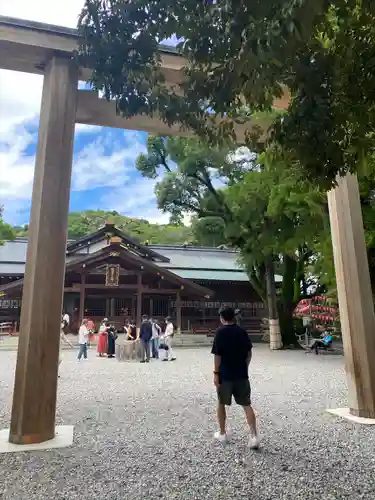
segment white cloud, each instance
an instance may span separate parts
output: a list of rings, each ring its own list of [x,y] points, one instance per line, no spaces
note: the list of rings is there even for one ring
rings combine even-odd
[[[125,182],[129,180],[130,171],[134,169],[135,162],[138,155],[145,150],[144,144],[140,141],[138,136],[127,142],[131,144],[130,148],[125,148],[123,143],[114,141],[111,133],[107,131],[103,134],[83,148],[75,157],[73,165],[73,177],[72,190],[82,190],[91,189],[99,187],[114,187],[123,186]]]
[[[24,129],[18,131],[17,135],[14,139],[11,144],[5,144],[4,151],[0,151],[0,199],[3,200],[16,198],[19,199],[29,199],[33,177],[33,165],[34,161],[33,157],[22,156],[22,152],[32,141],[32,136]]]
[[[35,157],[25,154],[26,148],[37,141],[37,126],[39,117],[43,80],[43,76],[17,72],[0,70],[0,201],[5,204],[5,216],[11,220],[15,219],[15,212],[22,212],[29,207],[31,195],[34,169]],[[14,0],[10,2],[1,2],[0,9],[0,15],[72,27],[76,26],[78,17],[85,0],[64,0],[64,8],[56,8],[55,3],[48,0],[38,0],[31,2],[27,0]],[[89,126],[77,124],[76,129],[76,134],[91,132],[93,128]],[[35,128],[35,132],[32,136],[26,129],[25,125],[29,128]]]
[[[42,76],[2,70],[0,72],[0,138],[6,129],[9,131],[13,126],[35,118],[39,113],[43,80]],[[0,15],[69,27],[76,27],[78,17],[84,4],[84,0],[64,0],[63,8],[56,7],[56,3],[50,0],[13,0],[1,2],[0,9]]]
[[[138,177],[135,181],[130,179],[126,184],[112,191],[110,197],[106,196],[102,198],[100,206],[105,210],[115,210],[120,213],[132,217],[137,217],[146,219],[150,222],[155,223],[167,223],[169,220],[169,214],[165,214],[156,207],[154,191],[155,185],[157,181]]]
[[[36,132],[31,134],[30,129],[37,131],[42,91],[43,77],[36,75],[0,70],[0,203],[5,202],[5,216],[11,223],[27,222],[31,196],[35,157],[25,153],[28,147],[36,144],[37,136]],[[155,206],[154,181],[139,179],[135,184],[130,175],[134,169],[135,159],[144,148],[137,132],[132,136],[127,131],[125,143],[111,143],[111,134],[106,130],[97,127],[76,124],[76,135],[86,133],[93,134],[93,138],[87,137],[86,142],[92,140],[74,156],[72,190],[81,191],[98,187],[111,187],[111,195],[98,200],[100,208],[116,210],[127,215],[142,217],[154,222],[168,222],[169,215],[161,213]],[[78,16],[84,4],[84,0],[64,0],[63,6],[56,6],[56,2],[49,0],[13,0],[0,2],[0,15],[76,28]]]

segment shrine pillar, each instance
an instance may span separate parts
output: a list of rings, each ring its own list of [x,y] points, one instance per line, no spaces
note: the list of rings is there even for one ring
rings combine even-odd
[[[365,241],[358,182],[355,175],[350,174],[344,177],[339,177],[337,187],[328,193],[329,210],[336,277],[342,334],[344,347],[345,363],[349,391],[348,398],[350,413],[358,417],[375,418],[375,318],[369,269]]]
[[[9,441],[16,444],[34,444],[53,439],[55,435],[55,418],[61,318],[63,298],[68,217],[78,81],[78,69],[70,58],[54,56],[48,63],[45,69],[33,189],[25,274],[18,350]]]

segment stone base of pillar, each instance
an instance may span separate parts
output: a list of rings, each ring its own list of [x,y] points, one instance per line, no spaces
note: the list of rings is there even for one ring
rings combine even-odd
[[[9,429],[0,430],[0,453],[17,453],[25,451],[35,451],[67,447],[71,446],[73,443],[73,436],[74,426],[56,426],[55,431],[55,436],[53,439],[45,441],[41,443],[27,444],[16,444],[9,442]]]
[[[353,410],[349,408],[338,408],[336,409],[327,409],[326,411],[331,414],[355,423],[366,425],[375,425],[375,418],[369,418],[360,416],[353,414]],[[355,410],[354,413],[356,413]]]
[[[273,350],[279,350],[283,347],[280,329],[279,320],[277,319],[269,319],[269,327],[270,349]]]

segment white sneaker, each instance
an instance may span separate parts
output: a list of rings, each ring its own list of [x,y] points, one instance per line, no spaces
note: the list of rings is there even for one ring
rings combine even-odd
[[[260,439],[258,435],[255,435],[251,434],[249,438],[249,440],[248,445],[250,449],[259,449],[260,443]]]
[[[222,443],[226,443],[228,439],[227,438],[227,434],[221,434],[220,431],[216,431],[214,435],[214,439]]]

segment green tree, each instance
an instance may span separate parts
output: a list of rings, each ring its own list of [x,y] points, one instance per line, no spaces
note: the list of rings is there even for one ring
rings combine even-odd
[[[279,300],[279,311],[285,319],[282,332],[285,344],[294,343],[292,323],[292,313],[302,294],[308,295],[309,286],[305,278],[305,269],[310,262],[315,233],[324,229],[326,217],[324,192],[304,179],[296,164],[289,165],[283,155],[270,152],[255,161],[252,155],[239,155],[227,148],[213,148],[194,138],[163,138],[150,136],[148,140],[148,152],[138,157],[137,168],[144,176],[155,178],[161,170],[161,179],[156,186],[158,207],[177,218],[188,212],[195,215],[193,227],[197,241],[204,236],[204,241],[212,241],[213,237],[226,244],[240,249],[243,263],[252,285],[262,299],[267,303],[266,278],[267,268],[271,286],[274,272],[271,262],[280,260],[279,268],[282,272],[284,280]]]
[[[5,240],[11,240],[15,239],[16,235],[16,234],[11,225],[7,224],[3,219],[3,208],[4,207],[0,206],[0,245],[3,245]]]
[[[196,216],[191,219],[191,224],[194,237],[194,242],[199,245],[215,247],[223,247],[227,242],[225,235],[225,224],[224,220],[220,217],[211,216],[200,218]]]
[[[188,138],[149,136],[147,143],[147,153],[139,155],[136,164],[137,169],[146,177],[155,179],[159,176],[161,180],[157,183],[155,191],[157,196],[158,207],[165,212],[170,213],[175,220],[181,220],[185,213],[193,216],[192,228],[194,232],[195,242],[199,244],[217,243],[215,245],[226,243],[231,246],[241,248],[242,240],[238,235],[232,235],[230,240],[226,233],[227,229],[232,222],[233,214],[226,198],[225,187],[230,186],[242,180],[245,174],[255,168],[254,157],[247,150],[241,155],[236,155],[230,147],[211,147],[202,141],[192,138]],[[258,262],[247,259],[244,263],[250,282],[261,298],[266,301],[264,274],[258,270]]]
[[[68,237],[74,239],[91,234],[103,226],[106,221],[113,223],[118,228],[136,239],[142,243],[148,242],[150,244],[181,244],[192,241],[193,237],[192,232],[190,228],[181,224],[152,224],[148,221],[144,219],[131,218],[121,215],[115,211],[91,210],[87,210],[82,212],[71,212],[68,217]]]
[[[228,195],[234,216],[235,223],[228,229],[235,234],[242,234],[247,243],[242,247],[242,252],[258,262],[279,261],[278,269],[284,278],[278,299],[278,311],[284,342],[294,343],[293,312],[298,302],[312,293],[311,286],[313,282],[305,277],[315,257],[315,244],[325,235],[330,235],[325,192],[303,176],[299,164],[281,152],[279,148],[274,148],[261,155],[258,160],[260,168],[247,173],[241,183],[235,184],[228,189]]]
[[[371,155],[363,168],[359,171],[358,175],[362,213],[365,232],[365,238],[367,250],[371,282],[373,291],[375,294],[375,195],[375,161]],[[313,264],[311,269],[313,274],[319,277],[319,281],[326,286],[329,295],[337,299],[336,282],[333,258],[333,251],[332,244],[329,232],[325,231],[324,233],[320,233],[315,242],[315,251]]]
[[[259,111],[270,110],[274,98],[283,95],[283,84],[290,89],[293,98],[285,118],[275,120],[275,135],[285,148],[294,152],[308,177],[330,188],[337,174],[355,170],[373,150],[373,133],[375,122],[375,98],[373,73],[375,45],[375,3],[369,0],[266,0],[259,2],[248,0],[190,0],[160,1],[138,0],[128,3],[125,10],[122,0],[87,0],[78,24],[83,38],[80,55],[84,63],[94,69],[92,81],[94,88],[103,91],[107,99],[116,99],[118,111],[127,116],[139,114],[158,114],[167,124],[178,123],[191,128],[203,138],[215,141],[228,135],[234,137],[234,124],[244,118],[244,105],[246,118]],[[159,41],[175,35],[181,40],[178,48],[188,60],[183,88],[167,86],[160,70],[160,55],[157,51]]]
[[[153,224],[144,219],[132,218],[120,215],[117,211],[90,210],[78,212],[71,212],[68,216],[68,239],[75,239],[89,235],[102,227],[106,221],[114,223],[116,227],[137,240],[141,243],[158,244],[177,244],[191,243],[193,240],[193,233],[191,228],[180,223],[160,224]],[[15,227],[14,230],[17,236],[28,236],[28,225]]]

